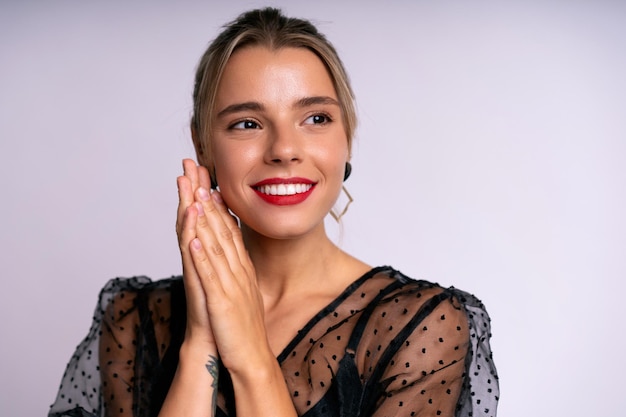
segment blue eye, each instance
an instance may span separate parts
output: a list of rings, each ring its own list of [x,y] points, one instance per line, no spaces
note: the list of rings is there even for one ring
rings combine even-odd
[[[255,122],[251,120],[244,120],[239,122],[232,125],[230,129],[258,129],[259,125]]]

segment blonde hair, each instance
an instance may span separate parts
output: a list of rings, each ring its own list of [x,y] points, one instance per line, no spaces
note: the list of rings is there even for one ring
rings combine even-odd
[[[347,73],[334,47],[317,29],[312,23],[306,20],[284,16],[278,8],[264,8],[246,12],[225,26],[223,30],[210,45],[200,60],[196,73],[193,95],[193,114],[191,120],[192,137],[199,163],[212,170],[213,166],[210,146],[214,107],[217,91],[225,66],[235,50],[244,46],[257,45],[265,46],[273,50],[288,47],[306,48],[317,55],[327,68],[337,94],[342,114],[349,149],[351,149],[352,141],[357,122],[354,96]]]

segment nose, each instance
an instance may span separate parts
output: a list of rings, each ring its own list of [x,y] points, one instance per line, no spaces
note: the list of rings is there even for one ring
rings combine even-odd
[[[291,127],[287,125],[275,125],[269,130],[268,134],[267,161],[276,164],[281,164],[300,161],[302,156],[301,154],[300,143],[297,130],[295,127]]]

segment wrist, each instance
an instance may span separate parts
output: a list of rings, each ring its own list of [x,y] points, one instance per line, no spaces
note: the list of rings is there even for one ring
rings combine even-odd
[[[184,340],[179,350],[179,362],[185,364],[190,363],[188,364],[206,363],[210,357],[217,358],[219,354],[217,348],[214,344],[200,343],[195,343],[191,341]]]
[[[239,362],[236,364],[230,364],[224,363],[230,374],[234,384],[239,384],[243,387],[247,387],[262,386],[276,379],[283,380],[284,378],[278,361],[269,349],[257,349],[254,356],[249,358],[244,362]]]
[[[296,417],[294,406],[282,371],[276,358],[272,354],[260,365],[254,365],[259,362],[248,363],[243,367],[236,370],[229,370],[235,394],[237,411],[244,415],[260,415],[291,416]]]

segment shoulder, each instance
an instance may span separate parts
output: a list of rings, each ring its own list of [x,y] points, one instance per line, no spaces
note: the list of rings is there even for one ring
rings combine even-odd
[[[152,280],[145,276],[134,276],[132,277],[119,277],[109,280],[100,291],[98,298],[98,307],[96,312],[105,315],[105,318],[115,321],[126,316],[141,304],[145,304],[147,306],[160,304],[163,302],[169,302],[172,293],[178,290],[182,290],[182,276],[172,276],[166,279]]]
[[[490,335],[490,319],[481,301],[471,294],[453,287],[445,287],[429,281],[413,279],[390,267],[381,267],[371,276],[370,280],[380,286],[378,299],[374,299],[364,310],[367,320],[367,325],[363,331],[362,346],[368,352],[383,349],[387,345],[390,352],[411,351],[422,358],[423,352],[445,352],[449,356],[454,356],[456,360],[462,361],[466,354],[482,350],[479,345],[488,343]]]
[[[470,415],[479,411],[494,412],[497,406],[499,392],[498,377],[490,345],[491,333],[491,321],[483,302],[474,295],[454,287],[444,287],[436,283],[413,279],[391,268],[381,271],[390,280],[400,283],[398,290],[388,296],[386,305],[398,304],[406,314],[412,314],[412,318],[401,320],[405,330],[401,338],[404,342],[403,346],[397,350],[396,356],[405,356],[398,362],[408,364],[411,358],[420,358],[420,375],[434,375],[445,369],[452,369],[454,364],[461,366],[460,373],[463,381],[458,400],[459,410],[464,410],[458,415]],[[376,306],[376,310],[381,312],[385,310],[385,303]]]
[[[169,291],[176,286],[182,284],[182,276],[173,276],[164,279],[154,280],[145,276],[134,276],[130,277],[117,277],[109,280],[100,291],[99,298],[102,302],[115,298],[124,298],[128,295],[135,295],[141,293],[149,294]]]
[[[435,282],[414,279],[390,267],[380,267],[372,277],[389,282],[386,286],[394,288],[372,308],[380,312],[379,316],[390,314],[384,311],[395,305],[394,316],[400,323],[421,322],[427,321],[441,330],[453,330],[460,325],[467,329],[467,334],[470,339],[476,339],[476,342],[487,341],[491,335],[491,321],[488,313],[482,301],[473,294],[454,287],[444,287]],[[424,326],[416,326],[414,330],[419,332]]]
[[[472,294],[454,287],[445,287],[435,282],[424,280],[414,279],[393,268],[388,266],[373,268],[373,273],[370,279],[381,281],[381,287],[393,288],[383,300],[387,302],[392,298],[394,303],[402,305],[406,307],[409,305],[414,306],[420,305],[425,306],[429,304],[438,304],[445,300],[456,309],[466,310],[468,317],[474,318],[475,315],[488,321],[488,316],[485,308],[481,300]]]
[[[386,345],[390,355],[406,348],[422,350],[426,347],[430,350],[439,349],[465,350],[469,337],[470,324],[465,306],[469,296],[452,288],[445,288],[435,283],[423,280],[415,280],[390,267],[375,268],[375,272],[369,279],[369,284],[377,287],[378,293],[362,311],[362,320],[367,322],[362,334],[361,347],[367,348],[366,353],[375,350],[383,350]]]
[[[172,277],[168,279],[153,281],[146,277],[142,277],[116,278],[108,281],[100,291],[92,319],[92,323],[86,336],[77,347],[66,368],[55,403],[51,407],[49,416],[71,415],[85,409],[84,414],[93,412],[94,416],[102,405],[101,398],[116,399],[117,403],[131,404],[132,393],[129,389],[128,381],[133,381],[133,366],[136,338],[140,323],[142,305],[154,306],[159,304],[159,299],[169,308],[169,296],[182,289],[182,277]],[[160,335],[156,326],[152,334]],[[143,311],[156,311],[151,306]]]
[[[470,415],[478,412],[477,405],[490,403],[487,408],[495,409],[497,401],[497,375],[492,360],[489,345],[490,332],[488,315],[481,301],[471,294],[453,287],[445,287],[433,282],[413,279],[390,267],[377,268],[371,278],[372,282],[378,282],[381,296],[367,307],[369,319],[361,338],[359,362],[366,377],[372,383],[384,387],[385,397],[395,399],[382,401],[380,407],[385,410],[395,404],[410,404],[426,395],[433,401],[437,398],[458,398],[457,407],[470,412],[456,415]],[[418,408],[428,407],[421,403],[412,405]],[[479,397],[472,397],[476,393],[481,398],[475,401]]]
[[[372,300],[366,308],[366,314],[370,316],[369,323],[376,335],[383,329],[395,338],[405,338],[412,334],[426,332],[432,329],[438,329],[440,335],[442,330],[461,339],[467,335],[469,313],[465,306],[470,306],[480,303],[477,299],[471,295],[453,288],[445,288],[434,282],[413,279],[390,267],[376,268],[370,279],[372,283],[379,286],[379,296]],[[464,328],[462,332],[456,331],[459,327]]]

